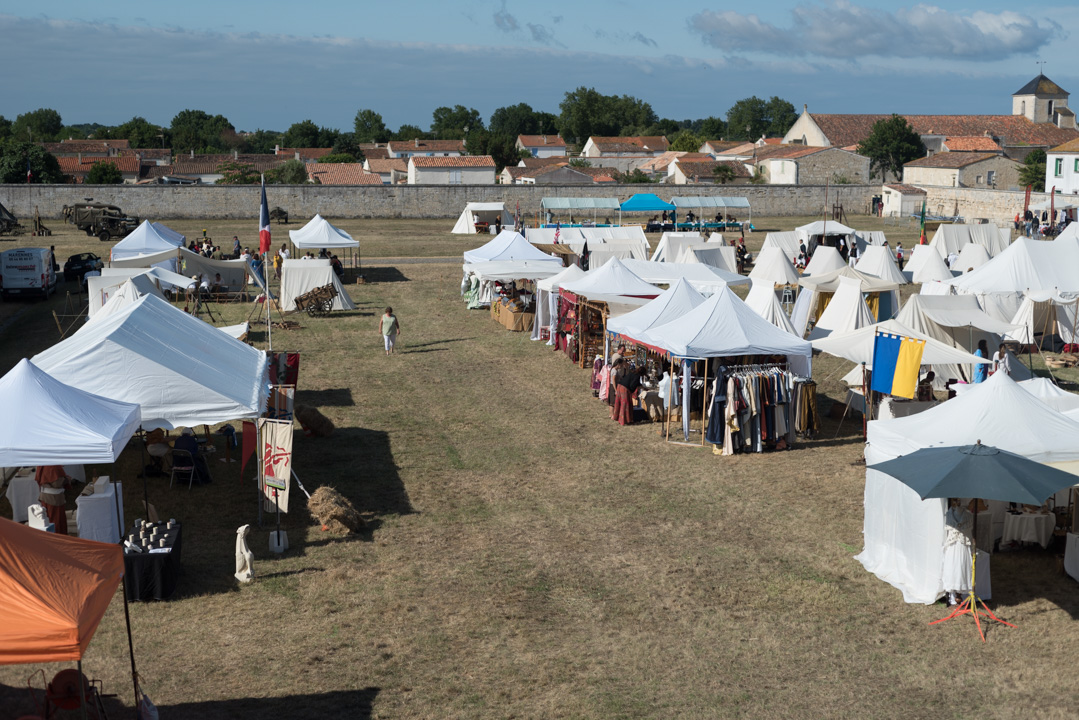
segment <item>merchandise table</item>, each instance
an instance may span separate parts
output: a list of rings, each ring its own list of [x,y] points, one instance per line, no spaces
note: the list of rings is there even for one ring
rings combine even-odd
[[[167,528],[165,523],[149,523],[149,527],[158,529],[165,542],[165,547],[143,547],[143,552],[135,552],[125,546],[124,557],[127,580],[127,596],[129,601],[164,600],[172,596],[176,589],[181,571],[182,527],[178,522],[171,530]],[[134,536],[138,545],[140,531],[138,527],[133,526],[129,533],[129,537]]]
[[[76,522],[80,538],[110,543],[120,543],[122,524],[118,519],[117,504],[117,493],[119,493],[119,518],[124,517],[122,483],[112,483],[106,476],[98,479],[93,495],[81,495],[77,498]]]
[[[531,332],[535,316],[535,312],[518,312],[502,302],[501,298],[494,298],[490,307],[491,316],[509,331],[522,332]]]
[[[1066,540],[1066,548],[1064,562],[1065,570],[1069,576],[1079,581],[1079,534],[1073,533],[1068,533]]]
[[[1043,548],[1047,548],[1050,542],[1056,522],[1055,514],[1027,513],[1016,514],[1006,513],[1004,520],[1004,529],[1002,539],[1002,545],[1012,542],[1026,542],[1037,543]]]

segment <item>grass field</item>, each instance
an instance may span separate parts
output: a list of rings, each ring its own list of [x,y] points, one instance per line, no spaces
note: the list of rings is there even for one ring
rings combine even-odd
[[[448,233],[453,221],[341,221],[363,244],[365,284],[347,286],[360,309],[320,319],[301,318],[302,329],[274,332],[274,347],[302,352],[298,402],[317,406],[338,425],[329,440],[296,435],[294,467],[309,490],[328,483],[345,493],[371,521],[368,533],[348,540],[326,535],[307,517],[297,491],[285,525],[292,548],[281,558],[267,552],[270,523],[251,534],[257,581],[240,588],[232,577],[235,528],[257,518],[253,479],[215,460],[212,486],[169,490],[166,481],[150,480],[149,495],[162,514],[184,522],[184,578],[172,601],[130,606],[136,656],[144,687],[167,718],[477,717],[504,718],[836,717],[841,718],[1074,717],[1079,699],[1071,671],[1079,638],[1079,587],[1060,572],[1052,552],[1013,552],[993,556],[994,608],[1019,629],[993,629],[984,646],[971,623],[927,624],[945,614],[943,606],[913,606],[851,559],[861,548],[863,478],[861,424],[826,420],[820,437],[789,452],[723,458],[704,450],[665,444],[653,425],[616,426],[587,389],[589,375],[543,345],[504,331],[485,312],[467,311],[459,298],[459,263],[408,263],[386,258],[452,257],[480,242]],[[85,659],[86,671],[106,683],[111,717],[132,717],[132,703],[122,603],[118,595],[99,627]],[[65,307],[64,292],[44,304],[0,303],[0,371],[56,342],[60,335],[49,311]],[[31,712],[25,689],[30,666],[0,667],[0,718]],[[124,481],[128,522],[140,514],[139,454],[133,445],[112,471]],[[169,222],[180,232],[253,242],[253,223]],[[392,304],[403,326],[398,356],[384,357],[375,321]],[[826,411],[847,363],[823,356],[813,362]],[[19,238],[19,246],[55,242],[59,256],[107,245],[69,231],[47,239]],[[854,227],[884,230],[907,248],[917,239],[917,227],[856,217]],[[768,229],[792,229],[806,218],[764,218],[747,241],[756,250]],[[224,324],[247,318],[249,305],[221,306]],[[262,348],[261,328],[250,339]],[[276,243],[287,227],[274,225]]]

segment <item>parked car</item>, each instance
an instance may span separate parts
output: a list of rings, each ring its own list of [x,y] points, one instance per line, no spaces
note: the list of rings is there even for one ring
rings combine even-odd
[[[81,281],[87,272],[95,270],[100,270],[103,266],[103,262],[100,257],[90,251],[73,255],[69,257],[64,266],[63,271],[65,281],[77,280]]]

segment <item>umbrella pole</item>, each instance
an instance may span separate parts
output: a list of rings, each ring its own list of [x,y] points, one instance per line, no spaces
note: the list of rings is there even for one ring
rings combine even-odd
[[[77,666],[80,701],[80,712],[82,720],[87,720],[86,697],[86,689],[85,677],[82,670],[82,663],[81,658],[77,662]]]
[[[139,697],[138,685],[135,662],[133,651],[133,644],[130,621],[128,598],[128,574],[125,569],[122,579],[122,585],[124,605],[125,624],[127,635],[132,676],[135,695],[135,706],[138,707]],[[125,528],[120,509],[120,502],[119,493],[122,486],[116,483],[115,478],[116,467],[114,462],[112,467],[110,481],[113,485],[114,493],[114,501],[117,517],[119,533],[119,543],[123,554],[125,532]],[[146,503],[145,508],[149,519],[149,504]],[[144,493],[146,481],[144,475]]]

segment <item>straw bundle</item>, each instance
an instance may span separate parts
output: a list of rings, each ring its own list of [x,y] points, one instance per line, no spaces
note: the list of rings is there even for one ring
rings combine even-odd
[[[366,523],[359,513],[353,506],[350,501],[334,488],[327,486],[321,486],[311,496],[308,503],[309,510],[321,525],[323,530],[339,534],[348,534],[360,532],[366,528]]]

